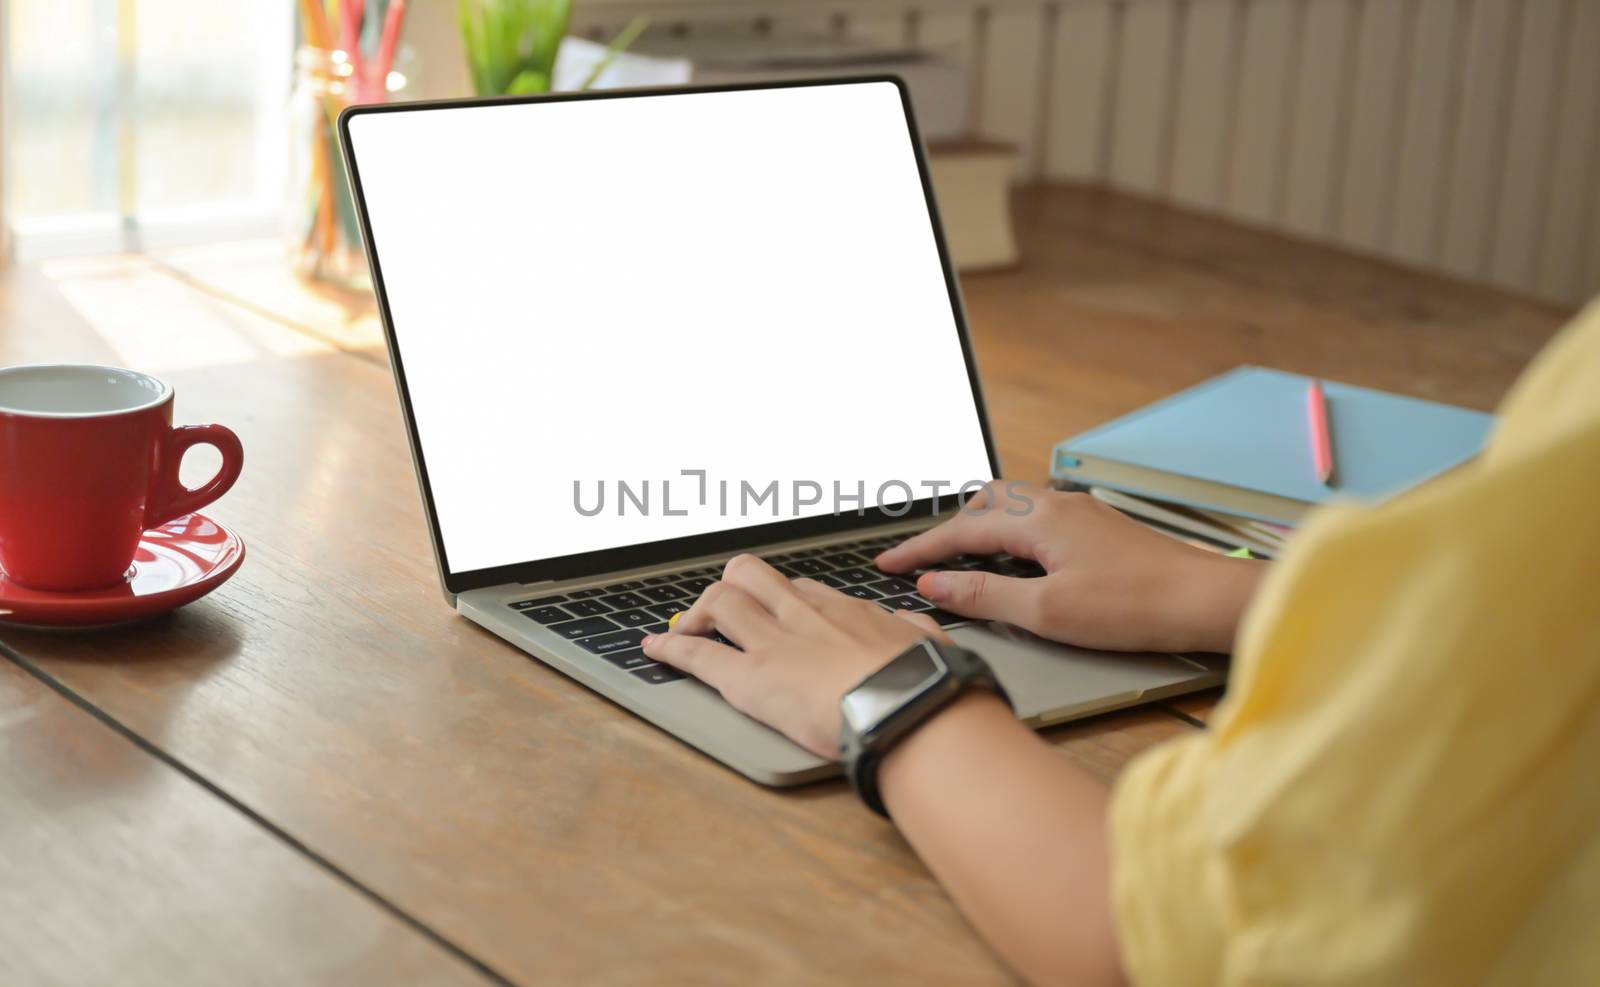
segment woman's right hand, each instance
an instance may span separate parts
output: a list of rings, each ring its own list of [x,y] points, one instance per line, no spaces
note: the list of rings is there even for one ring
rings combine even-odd
[[[886,572],[904,572],[927,567],[961,554],[989,555],[1001,552],[1038,562],[1047,572],[1042,578],[1019,578],[962,570],[924,573],[917,582],[918,592],[942,608],[968,617],[1006,621],[1051,639],[1092,648],[1132,651],[1231,651],[1241,616],[1267,563],[1221,556],[1183,543],[1144,526],[1086,494],[1053,491],[998,479],[950,520],[880,554],[876,564]]]

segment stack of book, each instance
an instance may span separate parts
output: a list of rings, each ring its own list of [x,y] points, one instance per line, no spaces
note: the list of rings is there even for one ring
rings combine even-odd
[[[1107,487],[1090,486],[1084,489],[1097,499],[1172,537],[1209,550],[1221,552],[1247,551],[1252,558],[1276,559],[1295,528],[1217,511],[1209,511],[1170,501],[1138,496]]]
[[[1493,422],[1491,415],[1447,405],[1255,367],[1241,367],[1093,430],[1058,443],[1053,452],[1052,477],[1057,487],[1083,490],[1160,531],[1204,547],[1276,558],[1312,508],[1331,501],[1377,502],[1393,497],[1467,461],[1483,447]]]

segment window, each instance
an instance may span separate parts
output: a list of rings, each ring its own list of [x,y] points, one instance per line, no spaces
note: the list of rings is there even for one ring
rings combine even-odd
[[[11,229],[18,257],[137,248],[223,237],[272,234],[280,229],[288,142],[285,117],[292,68],[294,5],[284,0],[2,0],[6,75],[0,94],[5,101],[3,217]]]

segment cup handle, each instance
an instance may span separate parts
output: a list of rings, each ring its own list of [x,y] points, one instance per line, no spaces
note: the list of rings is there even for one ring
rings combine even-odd
[[[147,506],[145,529],[155,528],[183,515],[196,511],[220,498],[234,485],[242,469],[243,452],[241,442],[232,430],[217,424],[175,426],[169,433],[155,492]],[[188,448],[201,444],[211,445],[222,454],[222,465],[216,474],[206,483],[195,489],[186,488],[179,477],[179,467]]]

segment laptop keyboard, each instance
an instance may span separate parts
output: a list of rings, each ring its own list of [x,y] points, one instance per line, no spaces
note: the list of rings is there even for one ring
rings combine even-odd
[[[639,645],[646,635],[665,632],[672,615],[686,610],[706,587],[721,577],[721,565],[696,568],[562,594],[547,595],[508,604],[525,617],[574,642],[603,661],[649,684],[663,684],[686,679],[685,673],[647,659]],[[874,602],[886,609],[925,613],[946,628],[968,622],[966,618],[938,608],[915,592],[915,581],[928,568],[905,574],[889,574],[874,568],[871,559],[901,539],[889,536],[763,556],[778,571],[791,578],[808,577],[855,597]],[[980,570],[1007,576],[1027,578],[1044,575],[1038,563],[1006,556],[986,557],[962,555],[932,569]]]

